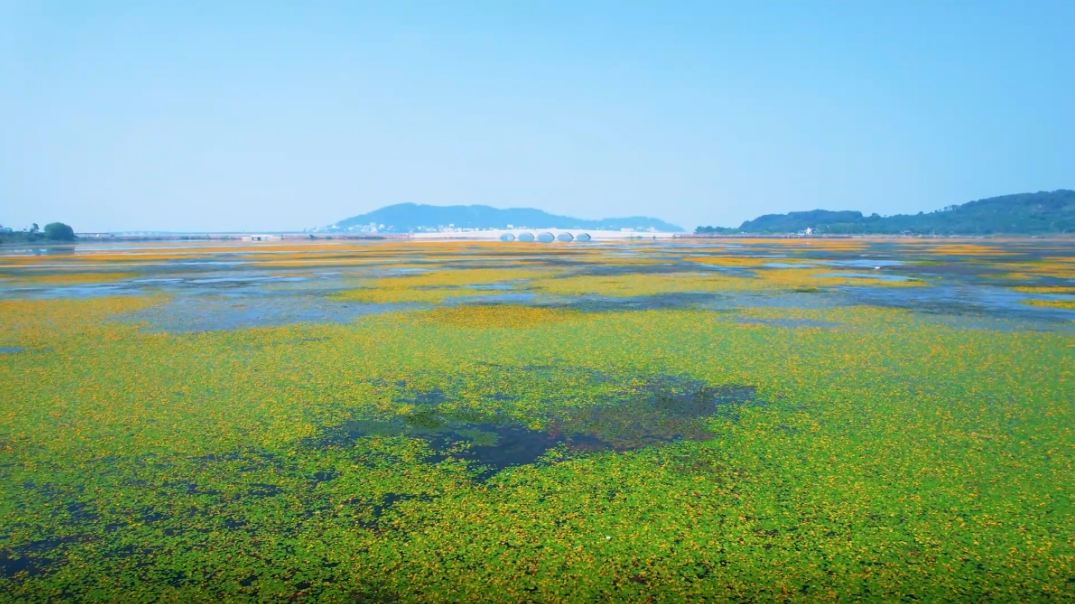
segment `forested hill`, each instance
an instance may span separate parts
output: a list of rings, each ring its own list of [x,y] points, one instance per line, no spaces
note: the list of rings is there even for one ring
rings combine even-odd
[[[990,198],[947,207],[937,211],[912,215],[880,216],[876,214],[866,216],[857,211],[836,211],[818,210],[767,215],[745,222],[737,229],[725,229],[718,227],[699,227],[698,232],[787,233],[805,231],[808,227],[818,234],[898,234],[902,233],[925,234],[1038,234],[1075,232],[1075,190],[1057,190],[1050,192],[1025,193]]]
[[[643,217],[611,218],[596,220],[590,220],[550,214],[541,210],[529,208],[500,209],[482,205],[437,206],[409,203],[402,203],[384,207],[369,213],[349,218],[330,226],[327,230],[351,230],[373,224],[377,225],[379,231],[401,233],[439,230],[450,225],[455,228],[482,229],[502,229],[511,226],[517,228],[579,228],[599,230],[613,230],[628,229],[680,232],[682,228],[655,218]]]

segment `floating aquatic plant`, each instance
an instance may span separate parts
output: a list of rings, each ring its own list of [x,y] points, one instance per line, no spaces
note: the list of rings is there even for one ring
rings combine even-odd
[[[447,602],[964,600],[1065,601],[1075,598],[1075,489],[1072,331],[1065,329],[1066,307],[1043,309],[1015,302],[1029,317],[1020,328],[963,327],[938,321],[947,306],[899,309],[862,303],[848,291],[876,288],[883,296],[914,293],[889,283],[831,282],[807,261],[849,260],[867,254],[911,261],[890,271],[919,278],[918,290],[1016,287],[1029,294],[1061,294],[1071,252],[1052,242],[967,244],[915,241],[745,239],[727,242],[608,245],[341,243],[189,246],[161,244],[59,257],[0,257],[5,276],[63,265],[55,274],[95,274],[94,264],[162,280],[114,297],[30,299],[5,282],[0,287],[0,348],[20,350],[0,357],[0,601],[190,601]],[[352,322],[267,322],[257,327],[199,332],[163,329],[149,315],[180,299],[196,305],[208,292],[256,311],[263,300],[290,295],[313,307],[389,297],[423,301],[427,306],[356,317]],[[540,295],[530,303],[490,304],[488,283],[508,283]],[[215,279],[228,275],[310,277],[280,289],[267,282],[182,284],[193,279]],[[999,320],[1008,308],[980,306],[976,317]],[[664,295],[667,305],[612,303]],[[765,267],[775,254],[805,268]],[[58,289],[87,280],[56,278],[46,285]],[[745,259],[695,262],[689,254]],[[385,276],[388,267],[426,270]]]

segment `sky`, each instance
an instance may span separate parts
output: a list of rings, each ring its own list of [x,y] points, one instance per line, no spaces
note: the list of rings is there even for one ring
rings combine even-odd
[[[1075,187],[1075,2],[1068,0],[846,2],[778,1],[635,1],[343,2],[2,0],[0,4],[0,224],[17,228],[61,220],[81,231],[279,231],[321,226],[393,203],[466,204],[535,208],[585,218],[649,215],[684,226],[735,225],[762,214],[821,208],[887,214],[919,212],[995,195]]]

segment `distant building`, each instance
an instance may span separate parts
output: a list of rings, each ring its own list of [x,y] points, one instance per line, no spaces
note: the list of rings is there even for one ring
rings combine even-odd
[[[281,237],[277,235],[246,235],[242,237],[242,241],[276,241],[281,240]]]

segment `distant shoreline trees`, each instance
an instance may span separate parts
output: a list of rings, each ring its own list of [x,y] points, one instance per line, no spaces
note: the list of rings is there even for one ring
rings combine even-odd
[[[695,230],[695,234],[738,234],[742,232],[740,229],[736,228],[713,226],[698,226]]]
[[[72,226],[59,222],[54,222],[45,225],[42,231],[36,222],[29,228],[18,231],[0,225],[0,243],[48,242],[71,242],[77,240]]]
[[[1061,234],[1075,232],[1075,190],[1058,190],[1050,192],[1028,193],[989,198],[958,205],[949,205],[935,212],[887,216],[865,215],[857,211],[839,211],[817,210],[765,215],[745,222],[738,228],[701,226],[696,229],[695,234],[776,233],[801,233],[809,229],[814,234],[848,235],[852,234],[963,235],[1013,234],[1018,235]]]

